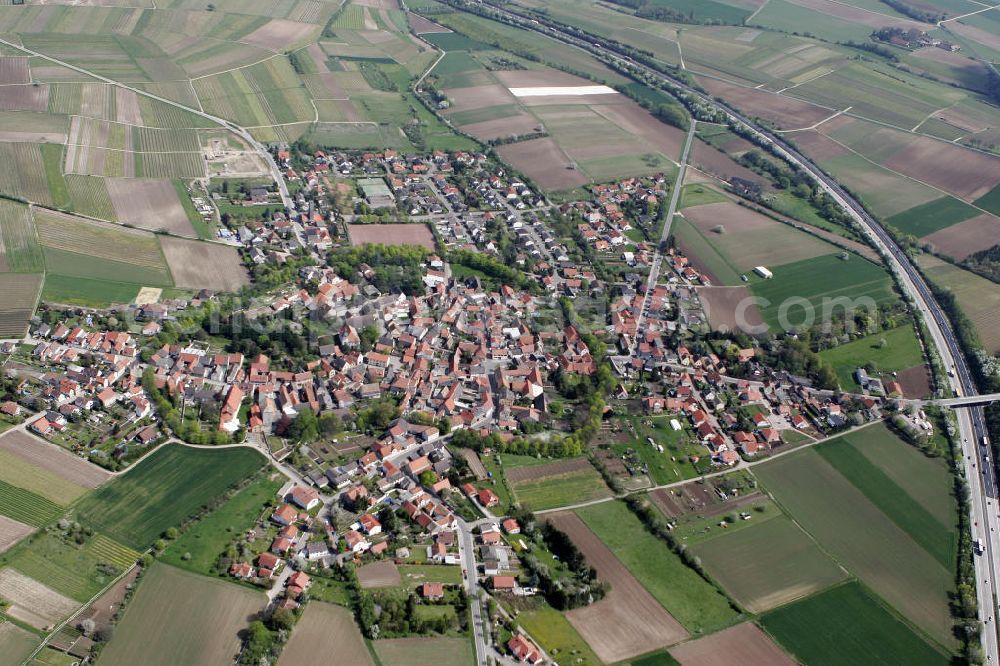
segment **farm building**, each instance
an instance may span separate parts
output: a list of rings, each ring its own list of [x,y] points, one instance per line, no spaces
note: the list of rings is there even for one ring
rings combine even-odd
[[[753,269],[756,274],[765,279],[769,279],[773,278],[773,274],[770,270],[763,266],[758,266]]]

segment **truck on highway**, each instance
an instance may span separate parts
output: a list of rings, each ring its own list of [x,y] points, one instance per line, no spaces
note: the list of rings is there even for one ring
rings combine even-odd
[[[981,555],[985,552],[985,544],[983,538],[978,538],[975,542],[975,550],[976,554]]]

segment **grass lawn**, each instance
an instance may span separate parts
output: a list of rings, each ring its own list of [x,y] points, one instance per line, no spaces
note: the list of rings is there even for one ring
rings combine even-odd
[[[498,507],[498,511],[507,512],[513,503],[513,499],[509,491],[502,468],[498,465],[493,455],[482,455],[480,458],[487,472],[492,475],[491,479],[475,482],[474,484],[477,489],[489,488],[496,494],[500,502]]]
[[[475,662],[475,654],[473,645],[468,638],[434,637],[410,637],[406,638],[378,640],[371,643],[382,666],[464,666]]]
[[[283,479],[272,479],[265,476],[258,479],[237,493],[222,506],[183,533],[168,549],[161,558],[166,563],[198,573],[211,575],[218,559],[228,544],[252,526],[268,501],[276,498],[277,491],[283,484]],[[187,560],[182,559],[186,552],[192,556]]]
[[[957,542],[955,527],[956,515],[949,523],[942,523],[926,508],[895,482],[883,469],[872,462],[855,442],[853,434],[817,445],[816,451],[842,474],[885,514],[946,568],[950,569],[954,565]],[[952,508],[956,507],[954,500],[946,497],[946,507]],[[949,479],[945,478],[937,480],[948,487]],[[885,432],[884,437],[895,437],[891,433]],[[900,448],[907,445],[899,442]]]
[[[700,471],[689,460],[691,455],[703,456],[703,445],[692,442],[688,430],[675,431],[669,424],[670,418],[677,418],[671,415],[645,419],[631,418],[632,423],[636,430],[637,437],[629,442],[614,444],[611,449],[618,455],[624,455],[627,449],[632,448],[647,467],[649,476],[655,484],[664,484],[698,476]],[[665,448],[663,454],[652,447],[646,439],[650,437]],[[648,420],[654,424],[650,428],[643,423]]]
[[[679,210],[690,207],[713,203],[719,203],[729,201],[728,198],[714,189],[702,184],[698,183],[694,184],[685,185],[682,190],[680,199]]]
[[[410,564],[405,564],[398,567],[403,585],[407,587],[414,587],[429,582],[434,582],[452,585],[461,583],[461,567],[457,565],[442,565],[428,564],[424,565]]]
[[[769,304],[760,303],[761,314],[768,325],[783,330],[794,327],[809,319],[804,312],[803,298],[811,305],[816,322],[822,320],[824,305],[828,306],[835,312],[843,311],[843,306],[835,307],[832,299],[847,298],[855,302],[869,298],[876,303],[886,302],[895,299],[889,275],[880,266],[855,255],[850,255],[848,260],[842,260],[838,253],[787,264],[771,267],[774,277],[770,279],[751,278],[751,289],[754,295],[766,300]]]
[[[923,354],[916,333],[911,325],[905,324],[896,328],[881,332],[820,352],[820,357],[830,363],[837,373],[841,388],[847,391],[854,391],[859,388],[854,376],[855,370],[869,363],[873,364],[878,373],[889,373],[913,367],[923,362]],[[883,348],[880,343],[884,339],[887,343]]]
[[[561,663],[568,663],[597,666],[603,664],[597,656],[563,614],[544,604],[537,609],[521,612],[517,618],[518,624],[534,638],[547,653]]]
[[[716,537],[692,546],[692,550],[712,577],[726,589],[732,597],[751,612],[758,613],[825,588],[844,579],[846,573],[834,562],[798,527],[775,509],[770,518],[756,515],[749,521],[740,521],[753,524],[747,528],[733,532],[716,531]]]
[[[551,476],[512,484],[513,492],[518,502],[533,510],[544,510],[604,497],[608,497],[612,494],[597,471],[593,468],[556,476]]]
[[[770,612],[762,617],[763,628],[802,663],[818,666],[840,664],[876,664],[943,665],[949,663],[948,658],[930,645],[891,612],[884,607],[858,583],[852,582]]]
[[[919,205],[895,215],[886,220],[889,224],[906,233],[919,237],[925,236],[976,216],[980,213],[977,209],[951,196],[945,196],[927,203]]]
[[[177,527],[207,504],[264,465],[264,459],[260,454],[247,448],[236,448],[213,450],[192,448],[172,443],[161,448],[141,461],[126,473],[114,479],[83,499],[77,507],[79,520],[136,549],[145,549],[168,527]]]
[[[781,507],[799,526],[813,537],[823,549],[910,620],[944,646],[953,644],[948,596],[954,586],[953,567],[945,567],[914,540],[848,479],[815,450],[805,449],[755,467],[754,472]]]
[[[725,596],[686,565],[661,541],[648,532],[636,516],[621,501],[613,501],[578,509],[576,513],[614,553],[651,594],[692,634],[707,633],[723,628],[736,620],[737,616]]]

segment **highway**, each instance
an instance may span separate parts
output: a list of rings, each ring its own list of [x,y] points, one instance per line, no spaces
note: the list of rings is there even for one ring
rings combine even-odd
[[[487,6],[497,15],[526,29],[536,31],[610,61],[631,67],[725,113],[734,122],[745,127],[778,153],[810,175],[825,191],[855,219],[874,246],[882,252],[903,290],[911,296],[925,323],[945,367],[949,369],[949,383],[957,396],[974,396],[978,391],[954,330],[940,305],[908,256],[896,243],[886,229],[868,214],[860,203],[814,163],[776,135],[758,125],[734,109],[685,83],[588,38],[578,30],[546,18],[544,23],[483,1],[479,6]],[[996,572],[1000,570],[1000,536],[996,531],[999,521],[996,473],[992,464],[983,465],[978,446],[987,435],[983,407],[974,406],[956,410],[963,457],[961,461],[969,485],[973,539],[983,538],[985,551],[974,558],[980,618],[985,627],[982,636],[982,646],[988,663],[1000,663],[995,615],[998,594]]]

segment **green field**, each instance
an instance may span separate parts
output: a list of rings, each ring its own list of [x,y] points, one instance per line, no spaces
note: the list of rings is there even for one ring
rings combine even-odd
[[[600,666],[602,662],[563,614],[546,605],[542,605],[537,608],[520,613],[517,619],[518,624],[534,638],[547,653],[560,659],[561,664],[568,654],[574,664]]]
[[[131,303],[138,294],[140,285],[59,275],[50,273],[46,277],[41,299],[50,302],[91,307],[106,307],[114,303],[125,304]]]
[[[989,192],[978,199],[975,200],[975,205],[991,212],[996,215],[1000,215],[1000,185],[998,185]]]
[[[702,562],[707,571],[730,595],[751,612],[758,613],[825,588],[844,579],[846,574],[803,532],[793,522],[774,511],[768,515],[753,514],[750,527],[731,532],[721,532],[715,537],[692,546],[692,551]]]
[[[760,310],[764,320],[768,325],[784,330],[801,324],[806,319],[800,299],[806,299],[812,307],[816,321],[822,321],[824,303],[833,304],[828,299],[846,298],[853,300],[870,298],[877,304],[895,299],[889,275],[880,267],[856,255],[850,255],[847,261],[840,259],[839,255],[833,254],[792,263],[770,267],[774,277],[768,280],[756,279],[751,282],[751,290],[754,295],[769,301],[769,305],[761,304]],[[785,322],[780,321],[779,311],[787,301]],[[843,312],[843,306],[833,308],[833,312]]]
[[[818,161],[820,166],[853,192],[877,215],[888,218],[920,205],[940,198],[940,192],[914,180],[888,170],[854,153],[850,153]]]
[[[183,533],[168,549],[162,557],[163,562],[199,573],[210,575],[219,557],[225,550],[227,545],[252,526],[268,501],[274,499],[283,481],[262,477],[238,492],[221,507]],[[190,555],[190,559],[184,560],[186,554]]]
[[[66,181],[62,172],[63,146],[56,144],[40,144],[40,148],[52,203],[56,208],[70,208],[71,202]]]
[[[510,484],[516,501],[533,510],[544,510],[612,495],[598,472],[592,468],[569,473]]]
[[[82,214],[110,221],[117,221],[117,216],[107,190],[105,180],[99,177],[70,174],[65,177],[69,193],[72,202],[73,210]]]
[[[431,33],[422,35],[422,39],[447,52],[460,51],[489,50],[492,46],[455,32],[449,33]]]
[[[62,512],[62,508],[57,504],[46,498],[0,480],[0,513],[10,518],[36,527],[40,527],[51,522]]]
[[[687,17],[693,18],[700,22],[717,22],[741,25],[745,19],[751,15],[752,11],[736,6],[713,0],[655,0],[649,4],[654,6],[672,9]]]
[[[954,567],[957,543],[956,514],[946,523],[942,523],[932,513],[900,486],[885,472],[864,455],[863,447],[871,437],[855,440],[854,435],[847,435],[818,445],[815,449],[820,455],[858,488],[867,498],[947,569]],[[946,477],[936,480],[947,488],[950,480]],[[892,438],[896,437],[883,428],[880,436]],[[903,441],[897,441],[897,447],[907,446]],[[955,507],[954,501],[949,501],[945,507]]]
[[[888,218],[886,222],[903,232],[919,237],[925,236],[981,214],[977,209],[951,196],[945,196],[927,203],[912,208]]]
[[[25,205],[4,199],[0,199],[0,236],[9,270],[16,272],[41,272],[43,268],[43,257],[37,241],[36,234],[29,208]]]
[[[691,633],[709,633],[731,624],[737,616],[725,596],[680,560],[664,543],[648,532],[636,516],[621,501],[611,501],[579,509],[575,512],[622,562],[647,590]]]
[[[141,461],[126,473],[114,479],[83,499],[77,506],[78,519],[119,541],[136,549],[144,549],[169,527],[177,527],[211,501],[261,467],[264,461],[259,453],[245,448],[237,448],[214,450],[198,449],[172,444],[159,449]]]
[[[929,254],[922,254],[917,257],[917,263],[931,281],[941,288],[949,290],[955,297],[962,310],[971,321],[985,349],[993,354],[1000,353],[1000,290],[994,282],[945,261]]]
[[[82,546],[53,533],[43,532],[22,542],[0,557],[0,563],[8,565],[30,577],[43,582],[48,586],[61,593],[80,602],[85,602],[103,589],[116,575],[135,563],[139,554],[101,535],[91,536]]]
[[[872,363],[879,373],[890,373],[913,367],[924,362],[921,347],[914,328],[905,322],[903,325],[865,337],[819,352],[820,357],[832,365],[837,373],[841,388],[848,391],[855,391],[859,388],[854,376],[855,369]],[[883,339],[887,343],[884,347],[880,345]]]
[[[942,644],[952,645],[949,595],[954,585],[953,567],[945,567],[925,550],[849,480],[812,448],[785,456],[755,467],[754,472],[781,507],[803,529],[812,536],[827,553],[881,596],[911,621]]]
[[[72,482],[46,469],[31,463],[23,458],[7,451],[0,450],[0,481],[5,481],[18,487],[38,494],[58,504],[67,505],[85,493],[88,489]]]
[[[415,587],[426,582],[436,582],[451,585],[461,584],[461,567],[454,565],[420,564],[405,564],[398,567],[403,586],[410,587]]]
[[[944,458],[931,458],[915,447],[904,442],[883,424],[879,423],[850,433],[843,438],[859,451],[934,517],[937,522],[950,526],[956,521],[956,503],[953,493],[953,478]]]
[[[382,666],[464,666],[475,662],[475,653],[471,642],[465,638],[435,637],[410,637],[395,639],[384,639],[371,642]]]
[[[882,605],[857,583],[848,583],[801,601],[783,607],[762,616],[762,624],[766,631],[801,662],[814,666],[845,664],[873,664],[944,665],[949,663],[948,658],[936,650]]]
[[[43,252],[48,273],[68,277],[124,283],[132,283],[138,285],[168,287],[174,285],[166,264],[161,268],[155,268],[95,257],[48,247],[44,247]]]
[[[31,654],[35,647],[40,641],[39,637],[24,629],[10,622],[0,619],[0,653],[11,664],[19,664]]]
[[[685,185],[682,190],[679,206],[679,210],[690,207],[714,203],[719,203],[729,201],[729,199],[721,193],[714,189],[699,183]]]

